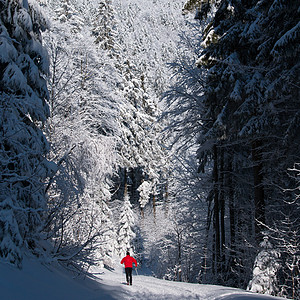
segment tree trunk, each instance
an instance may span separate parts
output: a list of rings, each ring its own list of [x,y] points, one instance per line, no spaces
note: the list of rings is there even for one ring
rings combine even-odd
[[[220,163],[220,180],[219,178],[220,186],[219,184],[220,198],[219,200],[220,204],[220,221],[221,247],[221,255],[220,257],[222,265],[222,269],[224,268],[225,264],[225,245],[226,241],[225,228],[225,193],[224,188],[225,190],[224,177],[224,151],[222,148],[221,151],[220,156],[221,154]]]
[[[252,151],[253,169],[254,191],[254,195],[255,217],[255,235],[258,242],[262,239],[262,235],[263,225],[261,224],[265,224],[265,207],[264,196],[263,179],[263,175],[262,170],[263,172],[262,156],[261,152],[262,142],[258,140],[252,141]]]
[[[154,193],[152,197],[153,210],[154,222],[156,221],[156,198]]]
[[[142,220],[144,219],[144,210],[145,209],[141,208],[140,209]]]
[[[209,244],[210,246],[209,236],[211,224],[211,220],[212,218],[213,212],[211,208],[212,202],[212,195],[211,197],[212,192],[213,191],[211,191],[207,198],[208,205],[206,221],[205,236],[204,253],[203,258],[204,256],[204,259],[202,267],[203,271],[203,275],[201,277],[201,283],[204,279],[204,281],[207,281],[207,270],[209,269],[208,264],[208,260],[209,254],[208,256],[209,250]],[[214,259],[212,259],[212,271],[214,274]],[[212,254],[213,256],[214,254],[214,250]]]
[[[229,212],[230,232],[230,247],[231,255],[229,256],[234,257],[235,255],[235,238],[236,234],[235,227],[235,216],[234,197],[233,178],[233,170],[231,158],[233,157],[230,157],[228,161],[228,175],[227,183],[229,204]]]
[[[128,191],[127,180],[127,175],[128,177],[127,173],[127,169],[125,166],[124,171],[124,200],[126,195],[127,195]]]
[[[168,185],[168,181],[166,181],[165,186],[165,193],[164,197],[165,201],[164,200],[165,208],[165,217],[167,218],[169,211],[169,194]]]
[[[214,167],[213,171],[214,187],[214,228],[215,232],[214,237],[215,235],[215,242],[214,240],[215,246],[215,266],[217,274],[219,274],[220,270],[220,228],[219,207],[219,189],[218,162],[218,150],[216,144],[213,148],[214,158]]]

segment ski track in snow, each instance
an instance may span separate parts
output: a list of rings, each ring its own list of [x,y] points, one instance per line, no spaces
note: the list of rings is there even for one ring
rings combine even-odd
[[[133,300],[137,300],[141,299],[146,300],[183,300],[187,299],[192,300],[251,300],[283,299],[269,296],[255,294],[241,290],[227,287],[210,285],[205,285],[168,281],[155,278],[151,276],[137,275],[135,270],[133,270],[133,286],[127,286],[126,284],[125,273],[123,269],[117,265],[113,271],[105,270],[103,274],[98,277],[99,282],[103,285],[105,289],[112,288],[121,292],[116,299]]]

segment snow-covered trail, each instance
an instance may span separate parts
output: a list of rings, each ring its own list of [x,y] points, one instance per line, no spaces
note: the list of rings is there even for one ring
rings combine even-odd
[[[131,300],[135,299],[152,300],[173,300],[177,299],[184,300],[240,300],[260,300],[283,299],[268,296],[250,293],[242,290],[220,286],[195,284],[162,280],[155,278],[151,276],[137,275],[133,269],[133,286],[126,286],[125,274],[122,267],[122,266],[117,265],[113,271],[106,270],[102,272],[104,273],[97,278],[106,291],[119,291],[117,299]]]
[[[0,263],[0,300],[130,300],[216,300],[273,300],[282,298],[272,297],[249,293],[241,290],[219,286],[194,284],[166,281],[143,275],[136,275],[135,270],[133,273],[133,285],[128,287],[125,283],[125,277],[122,266],[117,262],[114,270],[94,269],[92,279],[86,278],[74,278],[59,266],[43,265],[34,259],[26,257],[23,264],[23,269],[19,270],[10,265]]]

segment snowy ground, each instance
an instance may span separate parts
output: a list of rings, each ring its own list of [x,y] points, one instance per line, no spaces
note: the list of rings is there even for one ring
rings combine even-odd
[[[249,293],[241,290],[219,286],[192,284],[166,281],[157,279],[150,276],[137,275],[134,270],[133,286],[129,286],[125,285],[125,275],[121,266],[117,266],[115,270],[111,271],[105,270],[94,270],[95,274],[95,280],[88,279],[82,280],[72,278],[66,272],[59,268],[49,267],[44,266],[32,259],[25,258],[23,270],[18,270],[11,266],[6,264],[0,263],[0,300],[104,300],[111,300],[115,299],[122,300],[133,299],[153,300],[169,300],[178,299],[182,300],[187,299],[192,300],[196,299],[203,300],[252,300],[283,299],[272,297]]]

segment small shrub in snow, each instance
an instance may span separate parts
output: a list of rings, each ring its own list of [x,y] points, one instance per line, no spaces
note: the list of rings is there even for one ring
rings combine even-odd
[[[256,258],[254,263],[253,276],[252,280],[249,283],[247,289],[253,292],[265,294],[276,295],[278,292],[278,283],[276,275],[281,265],[278,262],[278,258],[280,257],[280,253],[274,249],[267,236],[265,236],[263,241],[260,244],[261,249]]]

